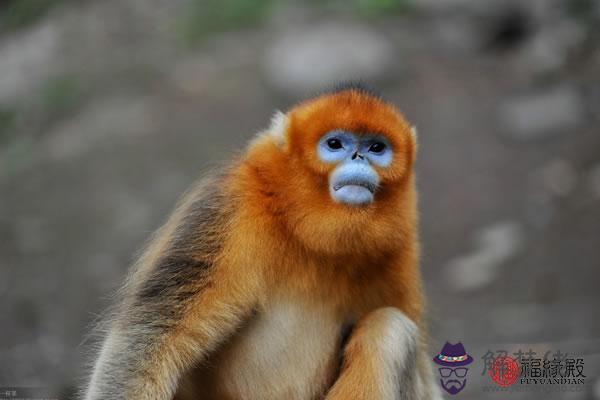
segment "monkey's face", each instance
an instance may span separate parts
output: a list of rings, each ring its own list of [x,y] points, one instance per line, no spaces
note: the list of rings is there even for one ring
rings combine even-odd
[[[411,128],[398,111],[391,105],[376,97],[360,92],[350,90],[323,96],[300,105],[290,112],[287,141],[290,154],[311,171],[315,177],[311,185],[319,196],[326,196],[335,203],[343,206],[364,207],[381,202],[383,198],[390,196],[396,184],[411,173],[415,147],[414,137]]]
[[[334,202],[355,206],[360,206],[372,203],[380,182],[380,177],[375,167],[386,168],[393,162],[393,150],[388,140],[383,135],[362,135],[341,130],[335,130],[325,134],[319,141],[317,145],[317,154],[320,160],[333,166],[328,178],[329,192]]]
[[[338,255],[383,253],[410,234],[416,217],[414,188],[412,174],[416,148],[415,138],[410,125],[393,106],[377,97],[358,90],[346,90],[320,96],[300,104],[275,119],[272,128],[253,143],[248,156],[252,161],[249,174],[254,177],[250,184],[257,188],[250,202],[268,210],[299,240],[308,248],[327,254]]]

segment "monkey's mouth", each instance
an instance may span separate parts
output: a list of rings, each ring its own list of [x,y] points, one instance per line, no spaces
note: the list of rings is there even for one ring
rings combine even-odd
[[[373,194],[377,188],[377,187],[378,186],[371,182],[363,180],[346,180],[340,182],[333,186],[334,191],[338,191],[344,187],[353,186],[360,188],[364,188],[368,190],[371,194]]]
[[[353,206],[363,206],[374,202],[375,193],[378,187],[378,181],[377,176],[372,173],[365,173],[359,170],[358,173],[348,174],[346,176],[336,177],[334,174],[330,188],[330,194],[335,202]]]

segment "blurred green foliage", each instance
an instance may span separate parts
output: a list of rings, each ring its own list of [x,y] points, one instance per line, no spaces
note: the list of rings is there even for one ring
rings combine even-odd
[[[572,15],[580,17],[581,16],[587,16],[593,12],[595,5],[593,0],[571,0],[566,3],[567,9]]]
[[[598,28],[597,22],[600,17],[596,11],[597,4],[597,0],[571,0],[566,3],[566,8],[570,15],[576,18],[589,24],[593,24],[593,27]]]
[[[413,7],[413,0],[190,0],[188,11],[180,24],[180,32],[183,39],[187,44],[193,44],[203,39],[212,33],[244,28],[259,23],[276,7],[283,4],[303,3],[324,11],[342,11],[362,17],[373,17],[410,12]]]
[[[31,135],[23,134],[21,135],[17,135],[8,139],[4,145],[0,148],[2,154],[2,158],[0,158],[0,171],[3,175],[8,176],[14,175],[20,168],[30,162],[34,145],[34,141]]]
[[[46,113],[50,116],[62,115],[68,110],[73,108],[81,96],[81,91],[79,83],[77,79],[73,74],[64,73],[48,79],[43,86],[41,92],[41,101]]]
[[[0,144],[2,144],[9,135],[11,131],[15,124],[16,116],[16,112],[11,108],[4,106],[0,106]]]
[[[185,42],[192,43],[202,39],[211,33],[241,28],[260,22],[276,0],[191,0],[189,6],[189,10],[181,24],[182,28],[182,36]]]
[[[65,2],[67,0],[0,0],[0,31],[6,31],[15,30],[30,24],[47,14],[48,11],[57,5]]]
[[[376,17],[392,14],[399,14],[411,11],[413,7],[413,0],[330,0],[311,0],[314,6],[319,6],[326,9],[332,9],[336,11],[340,11],[345,10],[351,13],[359,16]]]

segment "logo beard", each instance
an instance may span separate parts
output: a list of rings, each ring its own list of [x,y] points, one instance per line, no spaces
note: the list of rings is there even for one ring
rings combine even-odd
[[[440,383],[443,389],[446,390],[449,394],[454,395],[461,391],[465,386],[466,382],[466,379],[462,380],[462,382],[458,380],[454,379],[450,379],[445,381],[442,379],[440,379]]]

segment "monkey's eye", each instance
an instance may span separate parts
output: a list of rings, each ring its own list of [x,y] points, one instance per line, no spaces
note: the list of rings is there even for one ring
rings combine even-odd
[[[369,147],[369,151],[377,154],[382,152],[385,150],[386,146],[384,143],[380,142],[375,142]]]
[[[342,142],[339,139],[335,138],[331,138],[326,141],[327,145],[330,149],[337,150],[343,148]]]

